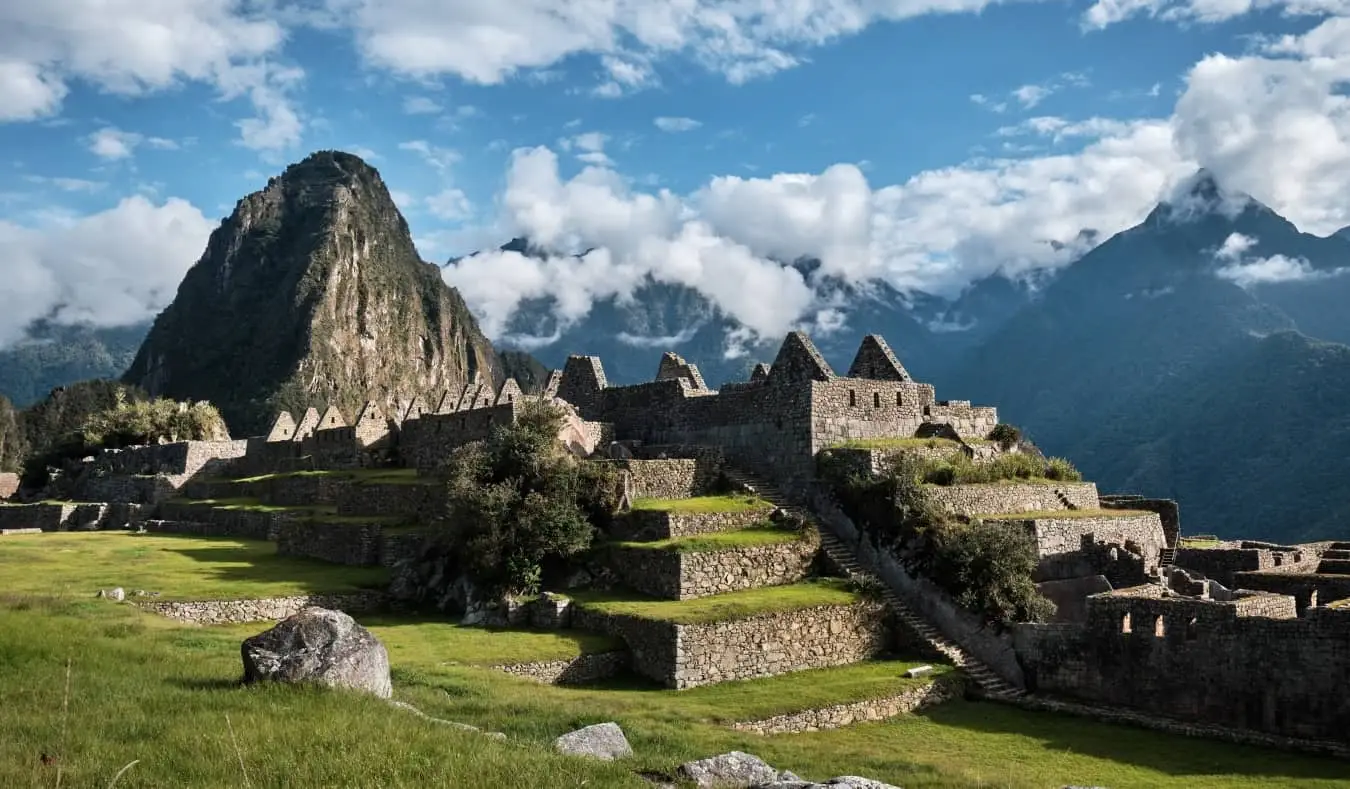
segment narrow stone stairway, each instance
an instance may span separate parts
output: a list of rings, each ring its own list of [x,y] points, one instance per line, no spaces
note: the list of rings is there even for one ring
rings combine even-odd
[[[1159,563],[1159,567],[1169,567],[1175,564],[1176,554],[1177,553],[1176,548],[1164,548],[1160,550]]]
[[[888,607],[908,629],[924,640],[927,645],[963,670],[977,686],[984,697],[1009,701],[1026,696],[1025,691],[1004,680],[985,664],[942,635],[940,631],[915,611],[887,585],[858,563],[855,552],[808,510],[792,503],[772,483],[752,473],[726,468],[722,474],[733,484],[743,488],[785,511],[788,515],[801,518],[814,526],[820,537],[822,550],[833,564],[850,579],[869,580],[884,590],[884,598]]]
[[[1053,492],[1057,498],[1064,507],[1069,510],[1075,510],[1079,509],[1078,505],[1074,504],[1061,489],[1055,488]]]

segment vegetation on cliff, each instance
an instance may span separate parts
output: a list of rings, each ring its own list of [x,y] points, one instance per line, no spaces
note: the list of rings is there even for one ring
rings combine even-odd
[[[87,380],[119,378],[128,369],[149,328],[149,321],[122,327],[98,328],[82,325],[69,326],[40,321],[30,326],[23,342],[0,350],[0,395],[7,397],[18,408],[25,408],[42,400],[51,390]]]
[[[462,386],[477,373],[493,385],[504,381],[496,354],[457,292],[443,282],[439,268],[420,259],[406,225],[377,171],[355,156],[326,150],[313,154],[238,203],[234,212],[214,231],[200,260],[187,273],[172,304],[158,317],[124,379],[154,394],[181,400],[209,400],[218,406],[235,435],[261,434],[279,409],[300,413],[308,406],[338,405],[351,419],[364,401],[373,398],[388,406]]]
[[[502,350],[498,355],[503,377],[514,378],[525,394],[538,394],[542,392],[548,380],[551,370],[528,352],[516,350]]]
[[[23,460],[27,453],[26,441],[19,418],[19,413],[5,396],[0,395],[0,472],[15,472],[20,470]]]
[[[567,560],[589,549],[597,533],[596,526],[617,508],[619,488],[612,469],[604,464],[583,462],[570,455],[556,438],[565,421],[562,412],[547,403],[531,402],[513,425],[497,427],[487,441],[470,444],[456,450],[445,465],[447,510],[443,538],[462,570],[477,588],[490,592],[536,593],[550,570],[565,567]]]
[[[844,510],[876,546],[891,551],[909,573],[928,579],[953,597],[961,606],[982,618],[986,624],[1002,629],[1016,622],[1042,622],[1054,614],[1054,605],[1039,593],[1032,579],[1039,560],[1034,542],[1025,533],[985,522],[961,523],[950,516],[927,495],[923,481],[933,464],[906,454],[894,456],[884,474],[862,475],[827,449],[818,456],[819,474],[831,487]]]

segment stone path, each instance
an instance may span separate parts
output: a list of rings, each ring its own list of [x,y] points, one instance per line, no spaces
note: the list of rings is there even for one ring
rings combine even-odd
[[[822,549],[830,560],[849,578],[859,580],[866,579],[885,590],[884,597],[888,608],[893,611],[903,624],[923,640],[928,646],[963,670],[985,696],[996,699],[1013,698],[1025,695],[1025,691],[1004,680],[985,664],[942,635],[940,631],[915,611],[888,586],[860,565],[853,551],[808,510],[793,504],[771,483],[754,474],[728,468],[723,473],[731,483],[748,488],[761,497],[795,517],[801,518],[812,524],[820,535]]]

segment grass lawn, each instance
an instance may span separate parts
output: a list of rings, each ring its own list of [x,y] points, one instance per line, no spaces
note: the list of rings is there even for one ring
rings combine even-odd
[[[961,446],[958,442],[947,438],[881,437],[883,438],[851,439],[834,444],[831,448],[876,450],[929,448],[934,449],[955,449]]]
[[[722,495],[720,496],[706,496],[678,499],[637,498],[632,503],[632,510],[664,511],[688,513],[737,512],[772,508],[771,504],[757,497],[744,495]]]
[[[176,503],[228,511],[242,511],[271,513],[280,512],[294,512],[306,520],[322,523],[345,524],[370,524],[399,525],[409,521],[407,517],[396,515],[373,516],[359,515],[338,515],[336,505],[287,506],[269,505],[251,498],[229,498],[223,499],[177,500]]]
[[[802,530],[783,528],[771,525],[766,525],[646,542],[627,541],[615,543],[618,547],[686,553],[713,552],[799,541],[805,538],[806,534]]]
[[[1202,539],[1182,537],[1178,541],[1178,547],[1190,549],[1207,549],[1216,548],[1223,544],[1221,541],[1216,539]]]
[[[861,596],[840,579],[819,579],[795,584],[750,589],[683,601],[660,600],[632,594],[604,593],[587,591],[570,594],[575,603],[608,613],[683,624],[696,624],[741,619],[757,615],[828,605],[848,605],[859,601]]]
[[[670,773],[681,761],[738,749],[815,780],[842,774],[864,775],[911,789],[1043,789],[1071,784],[1128,789],[1250,789],[1350,787],[1344,762],[1173,736],[982,703],[952,702],[895,721],[836,730],[765,738],[729,730],[722,723],[893,693],[912,681],[897,677],[912,662],[880,662],[679,691],[658,689],[629,680],[584,688],[546,687],[472,664],[490,639],[504,638],[513,657],[556,654],[555,644],[526,645],[520,634],[371,619],[375,631],[390,647],[396,696],[432,715],[507,733],[511,740],[502,743],[423,721],[371,698],[295,687],[240,687],[239,638],[266,628],[190,628],[104,601],[0,602],[0,632],[23,636],[0,639],[0,731],[0,787],[54,786],[59,768],[65,787],[104,787],[121,767],[135,760],[118,787],[242,786],[405,787],[651,787],[632,772],[639,769]],[[612,720],[622,725],[637,754],[630,760],[608,764],[551,754],[551,739],[577,726]],[[68,713],[62,712],[70,660]],[[42,753],[57,757],[51,766],[40,764]]]
[[[136,589],[160,593],[159,600],[190,600],[264,598],[323,592],[343,592],[383,586],[388,580],[386,567],[351,567],[314,560],[277,556],[275,545],[267,541],[102,531],[98,532],[56,532],[37,535],[7,536],[0,540],[0,593],[67,595],[77,598],[91,597],[100,589],[122,586],[128,593]]]
[[[307,477],[323,477],[339,480],[347,480],[362,484],[435,484],[435,479],[417,476],[416,469],[404,468],[375,468],[377,469],[299,471],[268,474],[230,480],[237,483],[251,483],[284,478]]]
[[[1087,509],[1069,510],[1060,510],[1030,511],[1024,512],[975,515],[971,517],[989,520],[1026,520],[1049,519],[1100,518],[1130,517],[1145,516],[1155,514],[1149,511],[1114,509]]]

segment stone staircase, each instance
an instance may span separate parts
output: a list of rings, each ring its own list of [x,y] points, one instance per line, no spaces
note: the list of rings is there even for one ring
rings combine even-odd
[[[923,640],[928,647],[947,658],[974,682],[983,696],[992,699],[1012,701],[1026,695],[1025,691],[1004,680],[985,664],[942,635],[940,631],[915,611],[886,584],[862,567],[853,551],[808,510],[789,501],[776,486],[759,476],[748,472],[726,468],[722,475],[732,484],[746,489],[786,512],[789,516],[801,518],[814,526],[820,537],[821,550],[835,567],[850,579],[867,580],[885,590],[884,597],[887,606],[907,629]]]
[[[1159,564],[1160,568],[1169,567],[1175,564],[1177,549],[1169,547],[1161,549],[1159,559]]]
[[[1063,491],[1056,487],[1053,491],[1056,497],[1066,510],[1075,510],[1079,509],[1078,505],[1074,504],[1066,495]]]

